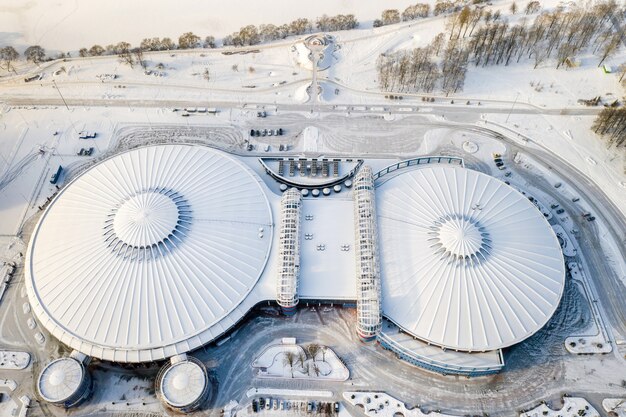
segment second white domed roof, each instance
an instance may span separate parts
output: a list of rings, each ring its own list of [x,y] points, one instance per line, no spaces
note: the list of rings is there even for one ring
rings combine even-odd
[[[423,340],[439,346],[466,351],[485,351],[509,346],[527,338],[545,325],[557,308],[564,288],[565,268],[559,243],[551,227],[542,214],[525,196],[497,179],[470,169],[438,166],[413,170],[402,173],[382,184],[377,190],[377,200],[379,225],[383,314],[409,333]]]

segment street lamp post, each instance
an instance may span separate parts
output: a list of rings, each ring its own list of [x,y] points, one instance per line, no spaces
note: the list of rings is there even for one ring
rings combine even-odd
[[[508,123],[509,118],[517,101],[520,94],[518,90],[516,97],[512,106],[509,112],[505,121],[505,124]]]

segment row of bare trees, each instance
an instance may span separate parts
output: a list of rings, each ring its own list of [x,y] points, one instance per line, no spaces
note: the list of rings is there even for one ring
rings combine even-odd
[[[393,92],[432,92],[438,87],[447,94],[462,90],[469,61],[477,66],[504,65],[524,59],[531,59],[535,68],[550,58],[555,59],[557,69],[564,65],[572,65],[577,55],[583,51],[590,51],[597,55],[599,67],[620,48],[623,34],[615,30],[611,18],[613,12],[621,10],[613,0],[604,0],[587,7],[575,4],[568,8],[558,7],[554,10],[540,13],[533,19],[526,16],[540,11],[538,2],[529,2],[525,10],[526,14],[518,24],[511,25],[500,15],[481,8],[465,6],[452,13],[447,19],[447,32],[438,34],[428,47],[380,55],[377,64],[378,80],[382,90]],[[443,54],[439,54],[446,38],[448,42]],[[510,8],[511,13],[518,12],[514,2]]]
[[[509,64],[513,59],[517,62],[524,58],[533,59],[535,69],[548,59],[555,58],[557,69],[565,64],[571,65],[579,53],[590,49],[599,57],[598,66],[602,65],[605,60],[616,53],[620,46],[622,34],[614,29],[610,19],[612,11],[620,9],[613,0],[599,2],[590,7],[575,5],[566,10],[560,7],[552,11],[543,12],[530,22],[525,17],[518,24],[510,26],[506,21],[492,18],[476,28],[477,23],[484,18],[482,10],[465,8],[461,11],[450,16],[448,27],[450,39],[459,39],[469,37],[467,44],[471,60],[478,66]]]
[[[237,46],[248,46],[285,38],[291,35],[300,35],[312,32],[314,26],[321,31],[333,31],[354,29],[359,25],[354,15],[341,15],[331,16],[324,15],[318,18],[314,23],[308,19],[304,18],[300,18],[295,20],[290,23],[278,26],[273,24],[265,24],[258,27],[251,25],[243,27],[238,31],[224,38],[222,43],[226,46],[232,45]]]
[[[602,136],[607,142],[607,147],[615,146],[616,147],[626,147],[626,107],[623,106],[618,108],[608,107],[604,108],[597,117],[592,126],[594,132]]]
[[[293,370],[294,366],[300,364],[303,373],[310,375],[312,371],[316,376],[320,376],[320,370],[316,362],[318,354],[322,353],[322,361],[325,361],[325,355],[328,349],[326,346],[322,346],[312,342],[311,344],[307,345],[305,351],[299,351],[297,354],[291,351],[286,351],[283,356],[283,365],[290,367],[292,379],[294,377]],[[312,364],[307,362],[307,357],[305,352],[308,352],[312,360]]]
[[[446,95],[462,90],[466,75],[469,56],[468,50],[462,46],[462,42],[455,40],[449,41],[444,49],[445,40],[443,34],[439,34],[428,47],[404,51],[400,51],[390,54],[381,54],[378,59],[377,64],[378,79],[382,90],[393,92],[433,92],[438,86]]]
[[[0,49],[0,61],[7,71],[15,71],[12,64],[19,59],[19,54],[15,48],[11,46],[7,46]],[[34,45],[29,47],[25,50],[23,54],[27,61],[37,64],[41,63],[47,59],[45,49],[38,45]]]

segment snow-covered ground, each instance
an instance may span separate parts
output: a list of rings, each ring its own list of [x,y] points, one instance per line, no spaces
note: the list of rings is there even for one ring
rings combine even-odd
[[[25,352],[13,351],[8,351],[4,350],[0,352],[0,369],[10,370],[8,369],[16,370],[20,370],[26,368],[30,363],[31,358],[29,353]]]
[[[344,381],[348,379],[349,375],[349,371],[337,356],[333,350],[322,345],[314,358],[306,349],[299,345],[282,343],[273,345],[266,347],[263,351],[254,361],[251,366],[257,370],[257,375],[262,378],[295,378],[316,379],[334,381]],[[288,352],[293,355],[293,365],[290,365],[286,360]]]
[[[611,412],[615,413],[619,417],[626,417],[626,398],[607,398],[602,401],[602,406],[606,412]]]
[[[374,416],[391,417],[395,417],[399,415],[407,417],[423,417],[427,415],[433,417],[455,417],[451,415],[438,412],[433,412],[425,413],[418,407],[408,409],[404,403],[397,399],[383,392],[344,392],[343,396],[346,401],[362,409],[365,414],[369,417]]]
[[[588,403],[586,399],[578,397],[563,397],[563,407],[559,409],[554,409],[543,403],[528,411],[520,413],[520,417],[542,417],[540,416],[551,417],[600,417],[600,415],[596,409]]]

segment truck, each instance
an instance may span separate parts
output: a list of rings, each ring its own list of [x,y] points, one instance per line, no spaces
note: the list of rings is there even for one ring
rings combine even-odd
[[[58,169],[53,173],[50,179],[50,183],[52,184],[56,184],[57,183],[59,179],[63,169],[61,165],[59,165]]]

